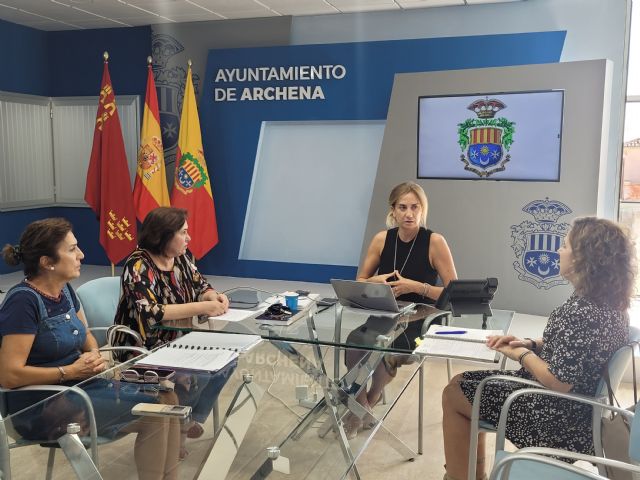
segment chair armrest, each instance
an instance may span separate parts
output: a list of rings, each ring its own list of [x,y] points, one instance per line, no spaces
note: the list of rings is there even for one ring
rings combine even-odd
[[[113,338],[115,334],[121,332],[134,338],[136,346],[143,346],[144,344],[143,340],[139,333],[123,325],[113,325],[107,328],[107,345],[113,345]]]
[[[622,469],[640,474],[640,466],[635,465],[617,460],[590,455],[558,449],[545,447],[526,447],[517,451],[516,454],[525,453],[530,453],[538,455],[558,456],[577,461],[581,460],[591,463]]]
[[[468,468],[468,480],[475,480],[476,455],[479,429],[479,415],[482,393],[486,384],[492,381],[506,381],[531,386],[538,386],[544,388],[539,382],[512,376],[502,375],[495,375],[484,378],[478,385],[475,392],[470,423],[470,442]]]
[[[116,346],[114,347],[103,347],[99,348],[100,353],[101,352],[114,351],[131,351],[136,352],[140,354],[148,354],[149,352],[150,351],[142,347],[128,346]]]
[[[61,385],[30,385],[26,386],[20,387],[13,389],[11,389],[0,387],[0,392],[4,393],[8,392],[34,390],[35,391],[55,391],[59,392],[64,391],[70,388],[69,386]]]
[[[529,386],[542,387],[535,390],[546,389],[542,384],[536,381],[505,375],[495,375],[493,376],[487,377],[480,382],[477,387],[475,393],[472,408],[472,414],[471,418],[472,426],[476,425],[477,427],[479,420],[479,413],[481,401],[481,395],[486,384],[493,381],[505,381]]]
[[[503,404],[497,429],[496,448],[496,452],[500,450],[504,450],[505,435],[508,412],[513,402],[519,397],[525,395],[543,395],[566,399],[590,405],[601,410],[606,409],[620,414],[628,418],[633,418],[633,414],[627,410],[619,407],[606,404],[606,397],[599,398],[576,394],[559,392],[548,389],[524,388],[516,391],[510,394]]]
[[[519,460],[523,460],[540,463],[559,469],[576,473],[587,479],[608,480],[600,475],[558,460],[544,456],[531,453],[521,453],[519,451],[509,455],[498,462],[493,467],[489,480],[506,479],[510,478],[510,472],[511,464]],[[552,478],[554,472],[550,470],[548,473]]]
[[[90,441],[91,457],[97,467],[98,463],[97,427],[94,409],[90,398],[86,392],[77,386],[53,385],[29,385],[27,386],[20,387],[13,389],[7,389],[0,387],[0,392],[31,391],[42,391],[63,392],[70,391],[80,396],[80,397],[85,404],[89,417]]]

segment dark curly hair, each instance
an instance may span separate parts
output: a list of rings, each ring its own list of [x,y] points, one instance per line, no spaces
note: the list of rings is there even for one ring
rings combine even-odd
[[[618,310],[623,311],[629,307],[630,299],[633,294],[635,273],[635,250],[630,238],[620,226],[611,221],[594,217],[582,217],[575,220],[569,234],[569,241],[573,255],[572,282],[578,294],[588,298],[601,305],[607,305]]]
[[[63,218],[50,218],[36,221],[28,225],[22,234],[18,245],[13,245],[7,244],[2,250],[3,258],[8,265],[14,266],[23,263],[25,276],[30,279],[38,275],[40,268],[40,259],[43,255],[49,257],[55,262],[59,261],[58,246],[72,229],[71,223],[67,220]]]

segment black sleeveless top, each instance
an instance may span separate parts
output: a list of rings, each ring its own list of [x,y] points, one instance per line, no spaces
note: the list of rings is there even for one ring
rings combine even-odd
[[[397,237],[397,252],[395,260],[395,268],[403,277],[431,285],[435,285],[438,275],[437,271],[430,264],[428,255],[432,231],[421,227],[411,249],[412,241],[404,243],[398,236],[398,227],[387,230],[385,243],[381,255],[377,274],[392,273],[394,270],[394,254]],[[399,300],[421,303],[431,303],[432,300],[416,293],[400,295]]]

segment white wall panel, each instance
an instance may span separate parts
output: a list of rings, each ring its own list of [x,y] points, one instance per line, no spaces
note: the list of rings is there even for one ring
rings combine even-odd
[[[97,97],[52,98],[53,122],[53,137],[56,185],[57,189],[56,204],[85,206],[84,197],[87,170],[91,152],[98,101]],[[127,156],[131,182],[135,174],[137,154],[139,139],[139,102],[137,96],[119,96],[116,100]]]
[[[364,233],[385,125],[383,121],[323,121],[319,122],[263,122],[258,148],[240,252],[240,259],[353,266],[358,264],[361,239]]]
[[[92,144],[98,97],[53,98],[14,94],[0,92],[0,211],[28,207],[62,205],[85,206],[84,197],[86,178]],[[118,109],[129,167],[131,185],[136,169],[140,121],[139,96],[122,96],[117,98]]]
[[[44,205],[54,202],[52,143],[49,98],[22,95],[0,94],[0,208],[16,208],[34,205]]]

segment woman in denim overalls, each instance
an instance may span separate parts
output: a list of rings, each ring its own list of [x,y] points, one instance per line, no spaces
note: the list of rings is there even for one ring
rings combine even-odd
[[[96,340],[86,327],[86,321],[74,291],[68,282],[79,277],[81,261],[84,257],[71,230],[71,225],[66,219],[54,218],[34,222],[26,228],[18,245],[3,248],[3,257],[9,265],[24,264],[25,280],[10,289],[0,307],[0,385],[7,389],[39,384],[58,384],[73,385],[105,370],[106,363],[99,353]],[[138,402],[153,402],[158,400],[140,392],[123,393],[117,382],[99,378],[80,385],[90,396],[94,408],[99,435],[113,438],[124,433],[137,432],[135,455],[139,479],[176,478],[180,436],[178,421],[157,417],[133,417],[130,409]],[[16,431],[28,440],[55,440],[65,433],[66,424],[76,422],[87,427],[87,417],[80,404],[74,404],[72,395],[58,395],[30,409],[24,414],[14,415],[12,422]],[[7,395],[8,414],[22,410],[50,396],[43,392],[17,391]],[[174,394],[168,394],[174,398],[163,399],[163,403],[176,403]]]

